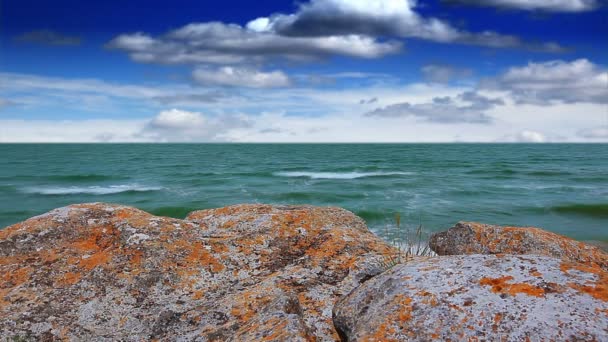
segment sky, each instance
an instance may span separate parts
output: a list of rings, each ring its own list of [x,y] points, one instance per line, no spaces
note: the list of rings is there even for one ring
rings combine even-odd
[[[562,142],[608,142],[608,2],[601,0],[310,0],[296,1],[205,0],[141,1],[22,0],[0,2],[0,142]]]

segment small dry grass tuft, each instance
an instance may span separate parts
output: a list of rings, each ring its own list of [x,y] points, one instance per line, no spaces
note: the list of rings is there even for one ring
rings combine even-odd
[[[428,257],[437,255],[430,249],[428,242],[429,235],[424,229],[422,223],[418,224],[417,228],[412,230],[408,227],[403,228],[401,224],[401,214],[395,213],[395,225],[390,229],[388,223],[385,227],[384,236],[386,240],[397,248],[397,253],[385,256],[381,262],[381,267],[386,270],[390,269],[399,264],[405,263],[411,260],[415,257]]]

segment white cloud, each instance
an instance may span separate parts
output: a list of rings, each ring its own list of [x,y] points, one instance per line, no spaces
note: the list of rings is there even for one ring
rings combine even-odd
[[[173,64],[237,64],[242,63],[255,64],[275,59],[283,59],[300,61],[307,60],[315,60],[333,55],[341,55],[360,58],[375,58],[398,52],[403,44],[393,41],[379,41],[368,36],[352,34],[321,37],[285,37],[272,32],[258,32],[233,24],[226,24],[219,22],[208,22],[206,23],[193,23],[172,31],[156,38],[142,33],[124,34],[118,36],[106,45],[110,48],[122,50],[128,53],[132,59],[139,62]]]
[[[353,34],[371,36],[382,36],[423,39],[443,43],[456,43],[485,46],[498,48],[511,47],[519,47],[554,52],[564,50],[560,46],[554,43],[540,44],[525,43],[515,36],[505,35],[490,31],[473,33],[457,29],[445,21],[435,18],[424,18],[415,11],[418,2],[414,0],[313,0],[300,4],[296,14],[274,14],[268,17],[263,17],[250,21],[246,27],[253,31],[264,33],[277,33],[283,36],[298,37],[314,37],[337,36]]]
[[[538,132],[545,136],[546,141],[608,141],[608,137],[601,137],[602,130],[590,131],[589,127],[606,127],[606,104],[594,102],[551,101],[551,105],[532,103],[519,103],[512,98],[511,91],[475,89],[474,85],[459,84],[423,83],[400,84],[392,81],[384,81],[355,87],[314,89],[293,87],[269,90],[256,88],[224,89],[215,95],[212,90],[188,85],[142,86],[83,79],[65,79],[16,75],[6,78],[0,72],[0,97],[18,102],[20,106],[6,107],[1,113],[8,112],[12,118],[19,117],[24,106],[23,97],[31,98],[26,111],[49,113],[46,106],[35,105],[37,101],[46,101],[48,96],[66,94],[76,99],[64,106],[54,108],[57,120],[0,120],[0,142],[64,142],[127,141],[175,142],[202,141],[267,142],[433,142],[468,141],[489,142],[505,140],[514,141],[524,140],[525,136],[517,136],[524,131]],[[410,115],[398,115],[388,118],[365,116],[365,112],[377,107],[384,108],[403,103],[410,104]],[[96,106],[100,117],[107,117],[108,113],[125,120],[91,120],[91,113],[82,114],[80,107],[87,96],[93,97],[89,106]],[[72,118],[81,116],[82,120],[67,121],[59,119],[64,112]],[[106,97],[108,104],[94,100],[96,96]],[[339,76],[358,77],[364,74],[353,73]],[[492,103],[498,99],[504,99],[504,104]],[[359,104],[362,99],[373,103]],[[150,101],[161,105],[147,106]],[[185,107],[175,103],[189,103]],[[127,98],[129,107],[123,106]]]
[[[506,142],[532,143],[540,143],[547,142],[547,137],[542,133],[536,131],[524,130],[513,135],[509,135],[501,138],[497,141]]]
[[[509,9],[530,10],[534,10],[552,12],[581,12],[593,10],[599,6],[599,2],[596,0],[443,0],[446,2],[471,5],[504,8]]]
[[[540,63],[529,62],[525,67],[511,67],[502,76],[482,81],[482,88],[509,91],[514,99],[520,103],[528,103],[547,104],[556,102],[567,103],[608,103],[608,70],[593,63],[586,59],[580,59],[569,62],[559,60]]]
[[[192,112],[176,109],[170,110],[162,111],[149,121],[142,130],[134,133],[134,136],[143,139],[153,141],[171,141],[175,142],[204,141],[220,141],[225,140],[225,135],[230,133],[232,129],[245,128],[251,126],[251,119],[244,115],[207,115],[197,112]]]
[[[403,43],[393,38],[416,38],[442,43],[456,43],[501,48],[522,48],[550,52],[565,51],[556,43],[532,43],[523,41],[517,37],[488,31],[474,33],[459,29],[440,19],[423,17],[416,11],[417,1],[413,0],[313,0],[299,5],[298,11],[293,14],[276,14],[255,19],[244,26],[219,22],[192,23],[158,36],[153,36],[142,32],[122,34],[109,41],[107,47],[125,52],[135,61],[144,63],[238,65],[257,66],[278,60],[301,61],[315,61],[335,55],[369,59],[378,58],[401,51]]]
[[[211,85],[244,87],[257,88],[264,88],[285,87],[291,84],[289,77],[281,71],[264,72],[248,68],[243,68],[226,66],[217,69],[203,68],[198,68],[193,72],[193,76],[196,81],[205,85]]]
[[[194,129],[202,127],[206,121],[202,114],[195,112],[191,112],[175,109],[163,111],[151,120],[150,125],[151,127],[161,129]]]
[[[176,109],[141,120],[83,120],[75,121],[53,120],[0,120],[0,142],[218,142],[435,142],[451,142],[455,141],[478,142],[505,141],[509,142],[598,141],[608,142],[608,137],[600,137],[601,131],[594,132],[594,137],[582,137],[579,132],[605,119],[604,108],[599,105],[582,105],[566,104],[547,107],[533,105],[517,106],[506,104],[487,111],[494,119],[491,123],[478,125],[462,122],[439,123],[408,116],[401,116],[383,120],[358,114],[350,110],[321,116],[299,116],[281,112],[254,114],[226,114],[214,115],[201,112],[190,112]]]

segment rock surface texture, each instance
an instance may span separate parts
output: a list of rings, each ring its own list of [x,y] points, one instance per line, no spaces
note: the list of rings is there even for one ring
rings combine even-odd
[[[338,303],[335,308],[334,319],[337,328],[350,341],[604,341],[608,341],[608,273],[597,266],[587,266],[542,256],[518,256],[473,255],[441,257],[414,261],[394,268],[366,282]]]
[[[493,341],[550,340],[608,341],[608,275],[604,253],[578,242],[539,230],[460,224],[446,233],[434,235],[432,242],[438,253],[498,253],[550,255],[465,255],[412,259],[385,272],[396,250],[371,233],[361,219],[344,209],[298,206],[241,205],[193,212],[185,220],[157,217],[140,210],[118,205],[96,203],[67,206],[0,230],[0,341],[149,341],[370,341],[489,340]]]
[[[0,330],[2,337],[14,340],[115,340],[136,341],[156,339],[166,340],[237,341],[329,341],[339,339],[332,320],[332,308],[339,297],[347,294],[362,282],[381,272],[379,260],[394,250],[370,232],[361,219],[344,209],[292,206],[245,205],[194,212],[185,220],[157,217],[133,208],[99,203],[65,207],[0,230]]]
[[[432,235],[429,242],[431,249],[439,255],[499,254],[528,255],[542,255],[555,257],[563,260],[582,263],[590,265],[595,264],[608,271],[608,254],[599,248],[553,233],[538,228],[528,227],[506,227],[469,222],[461,222],[446,231]]]

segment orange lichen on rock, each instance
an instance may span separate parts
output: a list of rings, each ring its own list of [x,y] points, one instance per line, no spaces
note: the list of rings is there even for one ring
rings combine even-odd
[[[537,286],[524,283],[516,283],[510,284],[509,282],[515,279],[511,276],[503,276],[505,277],[493,278],[485,277],[479,280],[480,285],[492,286],[492,292],[496,293],[513,295],[520,294],[524,294],[532,296],[540,297],[545,294],[545,290]]]
[[[189,252],[187,256],[183,259],[187,265],[196,264],[194,265],[208,267],[210,271],[216,273],[222,271],[226,267],[221,263],[214,257],[211,254],[201,242],[193,242],[188,248]]]
[[[72,285],[78,282],[82,278],[82,274],[73,272],[65,272],[67,273],[63,274],[62,278],[57,281],[58,286],[67,286]]]
[[[608,253],[599,248],[535,227],[506,227],[470,222],[459,222],[453,227],[446,231],[435,234],[430,238],[430,247],[439,255],[493,254],[528,255],[540,255],[556,257],[566,261],[575,262],[592,265],[597,265],[608,271]]]
[[[111,251],[107,250],[103,250],[96,253],[85,258],[83,257],[79,263],[79,266],[83,268],[88,271],[100,266],[106,265],[111,260],[112,256]]]
[[[395,335],[396,330],[391,324],[390,322],[385,322],[380,325],[376,331],[369,335],[364,336],[361,340],[363,342],[377,342],[381,341],[392,342],[397,342],[400,340],[392,335]]]
[[[15,287],[20,285],[24,283],[29,280],[29,278],[33,271],[34,271],[32,267],[26,266],[25,267],[21,267],[11,271],[4,272],[0,277],[3,285],[1,287],[9,287],[7,286]]]
[[[493,320],[494,324],[492,327],[492,328],[494,332],[498,331],[498,327],[504,316],[504,314],[502,313],[496,313]]]
[[[396,296],[396,300],[400,302],[399,303],[401,310],[399,310],[398,316],[398,320],[401,322],[405,322],[411,320],[412,316],[412,309],[413,311],[412,304],[412,298],[406,297],[402,295],[398,295],[400,296]]]
[[[585,340],[605,340],[608,336],[608,319],[603,313],[607,304],[599,298],[590,298],[587,293],[562,285],[569,281],[587,284],[592,280],[597,288],[598,277],[589,269],[567,275],[560,268],[561,259],[538,256],[521,256],[505,255],[499,258],[493,255],[469,255],[419,259],[398,265],[366,282],[339,301],[334,310],[334,323],[347,340],[359,341],[363,340],[378,341],[389,340],[428,341],[432,340],[459,341],[516,341],[535,340],[557,341],[572,336],[586,336]],[[434,296],[440,299],[436,304],[427,299]],[[603,272],[599,267],[593,266],[594,272]],[[530,273],[540,272],[540,278]]]
[[[608,272],[595,265],[590,266],[564,262],[561,265],[561,270],[566,273],[572,270],[588,273],[595,275],[596,279],[587,283],[582,284],[573,282],[568,283],[568,286],[576,290],[587,294],[601,301],[608,302]]]

